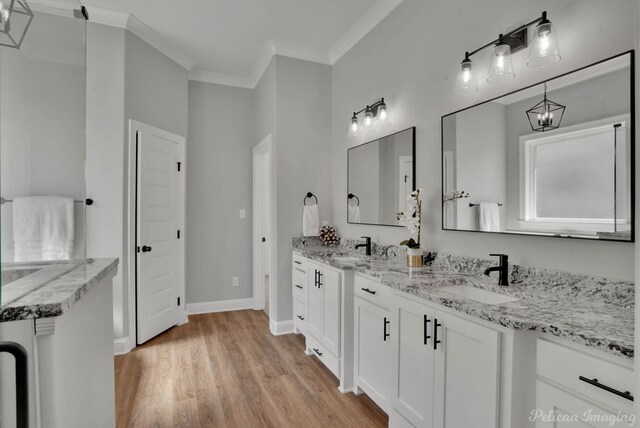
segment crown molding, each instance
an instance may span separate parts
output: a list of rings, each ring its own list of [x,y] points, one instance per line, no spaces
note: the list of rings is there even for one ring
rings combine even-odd
[[[73,11],[81,6],[79,3],[68,0],[31,0],[27,2],[31,9],[34,11],[60,16],[69,17],[73,17]]]
[[[235,87],[252,89],[255,88],[252,77],[246,77],[229,74],[220,73],[201,70],[191,70],[189,73],[189,80]]]
[[[138,37],[162,53],[187,70],[191,69],[194,63],[190,58],[164,38],[132,14],[113,10],[96,6],[86,6],[89,14],[89,22],[125,29]]]
[[[403,2],[403,0],[378,0],[336,43],[328,52],[329,63],[333,65],[341,58],[385,18]]]

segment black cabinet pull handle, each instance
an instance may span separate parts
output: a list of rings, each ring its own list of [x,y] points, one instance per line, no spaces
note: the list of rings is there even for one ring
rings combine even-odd
[[[294,263],[300,265],[302,264],[302,262],[297,260],[295,260]]]
[[[434,328],[433,332],[434,338],[434,350],[437,350],[437,345],[442,342],[439,340],[438,339],[438,327],[442,326],[442,324],[438,323],[437,317],[435,320],[434,318]]]
[[[318,277],[319,271],[316,269],[314,269],[315,274],[313,275],[315,275],[314,286],[317,287],[318,287],[318,283],[319,283]]]
[[[142,252],[150,252],[152,251],[152,247],[148,246],[142,246]]]
[[[321,271],[318,271],[318,288],[320,288],[322,284],[322,277],[323,275]]]
[[[295,288],[296,287],[300,289],[304,289],[303,288],[301,285],[295,284]]]
[[[629,391],[622,392],[603,384],[599,382],[597,378],[589,379],[583,376],[579,376],[579,380],[580,380],[596,387],[604,390],[624,398],[631,401],[634,401],[634,398]]]
[[[428,334],[428,326],[431,320],[429,320],[427,315],[424,315],[424,345],[427,345],[427,341],[432,337],[429,335]]]
[[[298,318],[303,321],[305,318],[299,315],[297,315]]]
[[[313,347],[313,351],[319,356],[320,356],[324,355],[318,350],[320,349],[314,348]]]
[[[383,340],[386,341],[389,336],[389,333],[387,333],[387,325],[391,324],[390,323],[390,321],[385,317],[384,316]]]
[[[360,288],[364,291],[370,294],[375,295],[376,293],[376,291],[373,291],[368,288]]]

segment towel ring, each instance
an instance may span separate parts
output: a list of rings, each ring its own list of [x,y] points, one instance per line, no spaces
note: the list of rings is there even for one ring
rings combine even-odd
[[[309,192],[308,192],[303,200],[303,205],[307,206],[306,205],[306,200],[313,197],[315,199],[315,203],[318,204],[318,200],[316,196],[313,193]]]
[[[361,205],[360,204],[359,198],[355,195],[351,193],[348,195],[348,199],[350,200],[354,198],[357,200],[357,206]]]

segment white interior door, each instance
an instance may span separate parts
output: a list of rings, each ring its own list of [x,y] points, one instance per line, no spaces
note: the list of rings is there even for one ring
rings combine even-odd
[[[399,177],[398,184],[399,182],[398,203],[398,212],[406,212],[407,209],[406,204],[407,198],[413,191],[413,160],[412,156],[399,156]]]
[[[137,136],[137,285],[136,293],[137,311],[137,344],[143,343],[178,323],[178,301],[179,291],[178,268],[179,255],[178,246],[178,178],[179,146],[174,142],[147,132],[138,131]]]

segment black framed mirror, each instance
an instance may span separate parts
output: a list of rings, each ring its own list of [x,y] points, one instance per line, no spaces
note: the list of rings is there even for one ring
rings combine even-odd
[[[593,64],[444,116],[441,121],[442,143],[442,229],[447,230],[514,234],[634,242],[635,111],[634,100],[634,51],[629,51]]]
[[[416,133],[415,126],[348,149],[347,154],[347,222],[353,224],[360,224],[390,226],[400,227],[396,218],[396,213],[406,211],[406,204],[407,196],[416,188],[416,168],[415,153]]]

